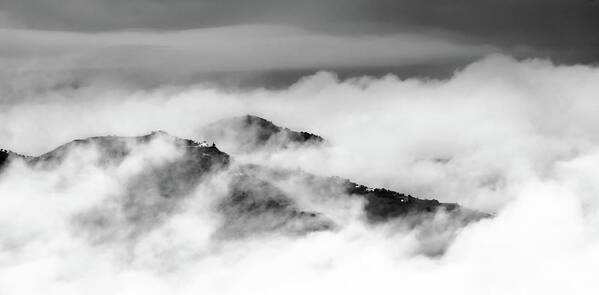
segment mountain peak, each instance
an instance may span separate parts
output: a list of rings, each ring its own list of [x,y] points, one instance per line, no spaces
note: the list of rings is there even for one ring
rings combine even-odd
[[[80,148],[94,148],[99,154],[92,164],[101,167],[119,167],[129,156],[138,153],[140,147],[152,144],[157,139],[164,139],[182,153],[180,157],[149,166],[138,174],[131,176],[122,196],[123,212],[131,224],[130,235],[134,236],[143,232],[146,227],[153,226],[162,218],[174,212],[177,202],[190,195],[205,177],[215,172],[224,172],[227,180],[228,194],[218,206],[218,210],[224,217],[224,223],[219,232],[220,237],[237,237],[249,234],[275,232],[299,233],[333,229],[337,224],[316,208],[303,208],[292,193],[278,187],[290,181],[295,181],[319,200],[330,198],[359,198],[365,201],[363,210],[369,222],[378,223],[404,217],[412,224],[433,218],[435,213],[440,211],[447,212],[456,223],[465,223],[490,216],[486,214],[465,209],[456,204],[442,203],[436,200],[426,200],[384,189],[373,189],[347,180],[334,177],[321,177],[307,173],[255,165],[232,164],[229,155],[206,143],[180,138],[161,131],[156,131],[145,135],[135,137],[101,136],[74,140],[38,157],[27,157],[5,150],[0,150],[0,167],[4,166],[13,159],[20,158],[27,164],[42,169],[55,169],[61,166],[72,152]],[[248,115],[229,122],[245,124],[248,120],[251,127],[258,123],[265,129],[287,130],[258,117]],[[82,224],[101,224],[110,223],[103,214],[94,213],[81,220]],[[106,228],[107,232],[112,232],[113,228]],[[263,220],[277,221],[267,223]]]
[[[228,151],[235,153],[244,153],[268,149],[283,149],[302,146],[317,145],[323,143],[324,139],[317,135],[308,132],[300,131],[296,131],[283,127],[279,126],[268,120],[254,115],[248,114],[243,116],[227,118],[216,121],[201,128],[199,132],[199,137],[206,140],[216,142],[224,147]]]

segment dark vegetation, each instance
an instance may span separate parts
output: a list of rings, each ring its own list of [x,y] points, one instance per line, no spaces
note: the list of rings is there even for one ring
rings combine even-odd
[[[0,150],[0,168],[4,166],[4,163],[8,161],[9,155],[10,155],[8,151],[1,149]]]

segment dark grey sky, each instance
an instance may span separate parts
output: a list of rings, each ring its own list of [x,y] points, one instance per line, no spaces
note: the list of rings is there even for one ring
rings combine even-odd
[[[562,61],[592,62],[599,59],[599,1],[588,0],[336,0],[126,0],[1,0],[0,5],[5,24],[32,29],[78,31],[106,31],[136,29],[159,30],[189,29],[229,25],[252,24],[277,24],[297,26],[313,30],[339,34],[381,34],[425,30],[452,33],[469,42],[490,44],[508,48],[527,46],[534,47],[538,55],[551,56]]]

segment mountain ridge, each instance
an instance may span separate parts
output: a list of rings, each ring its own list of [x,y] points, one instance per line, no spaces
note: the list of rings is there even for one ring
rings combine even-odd
[[[225,145],[228,152],[239,152],[244,153],[272,149],[284,149],[302,146],[315,145],[320,145],[325,143],[325,139],[318,135],[304,131],[297,131],[284,127],[279,126],[268,120],[251,114],[246,115],[221,119],[205,125],[198,130],[198,137],[211,142],[217,142],[221,145]]]
[[[262,165],[238,163],[215,145],[209,146],[205,143],[173,136],[163,131],[156,131],[145,135],[133,137],[111,136],[99,136],[74,140],[38,156],[25,156],[6,150],[0,151],[0,171],[13,160],[20,159],[28,165],[45,169],[52,169],[60,166],[70,152],[77,148],[93,147],[99,154],[96,164],[103,166],[118,166],[125,158],[134,153],[136,145],[146,146],[156,140],[163,140],[174,146],[181,153],[180,157],[146,169],[140,174],[130,179],[122,196],[121,210],[124,214],[124,223],[129,225],[128,234],[119,238],[134,237],[155,225],[174,212],[177,204],[194,190],[206,177],[223,171],[227,171],[229,192],[215,208],[225,220],[216,236],[223,238],[237,238],[249,235],[276,232],[295,234],[335,229],[338,225],[322,212],[301,208],[294,198],[293,193],[282,191],[278,184],[290,180],[295,180],[312,195],[322,199],[347,197],[364,202],[363,210],[366,220],[372,224],[404,219],[417,224],[432,219],[438,212],[444,212],[459,224],[463,224],[492,216],[491,215],[466,208],[454,203],[443,203],[433,199],[423,199],[382,188],[372,188],[338,177],[317,176],[306,172],[271,168]],[[110,210],[100,208],[90,212],[79,220],[83,227],[101,232],[98,236],[110,236],[111,230],[96,228],[98,224],[110,225],[112,221],[109,217],[116,214]]]

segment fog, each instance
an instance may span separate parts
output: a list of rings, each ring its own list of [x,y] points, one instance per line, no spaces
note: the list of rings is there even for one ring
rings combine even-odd
[[[426,226],[409,229],[396,224],[371,225],[364,221],[361,203],[344,198],[329,200],[306,189],[298,178],[276,184],[304,208],[327,212],[338,228],[296,235],[277,232],[232,239],[215,236],[223,221],[213,206],[228,190],[229,169],[205,177],[201,183],[148,225],[140,235],[130,235],[136,227],[119,208],[122,195],[141,172],[180,157],[180,150],[167,139],[157,139],[146,145],[131,145],[134,152],[117,165],[97,165],[98,151],[93,148],[71,149],[64,163],[54,168],[30,167],[17,160],[0,173],[0,294],[146,293],[273,294],[404,292],[466,294],[594,293],[594,271],[599,265],[599,147],[599,125],[595,115],[599,109],[599,71],[596,67],[556,65],[546,60],[517,60],[500,54],[478,60],[446,80],[359,77],[341,81],[332,72],[318,72],[282,90],[253,89],[245,90],[218,88],[201,83],[143,88],[138,83],[92,79],[75,87],[68,86],[75,80],[67,68],[63,75],[46,76],[47,87],[32,89],[19,77],[3,82],[14,86],[20,99],[5,99],[0,106],[0,142],[4,148],[36,156],[74,139],[102,135],[135,136],[161,129],[176,136],[198,140],[199,128],[218,119],[252,113],[282,126],[314,133],[326,138],[325,146],[231,154],[236,164],[253,163],[322,175],[343,177],[373,187],[383,187],[425,198],[432,198],[495,214],[490,218],[462,227],[447,226],[441,214],[435,217],[432,239]],[[76,221],[96,208],[111,212],[113,227],[97,232]],[[424,248],[442,244],[446,249],[439,255],[428,255]]]

